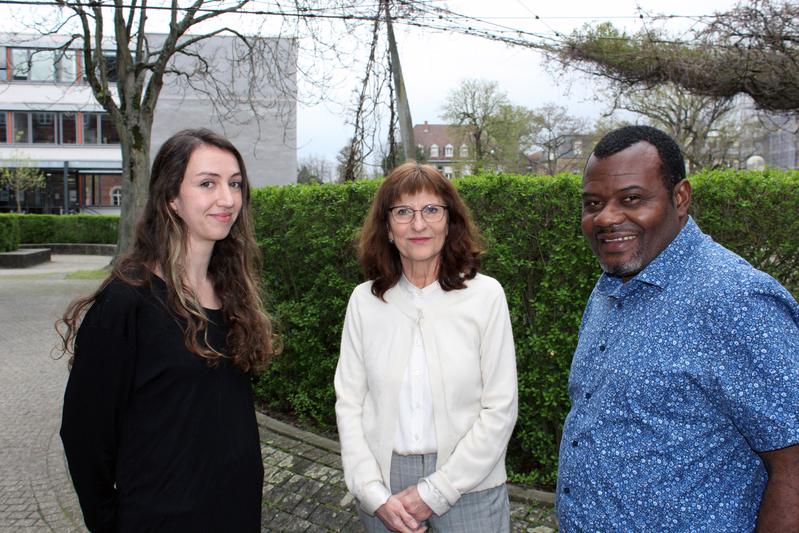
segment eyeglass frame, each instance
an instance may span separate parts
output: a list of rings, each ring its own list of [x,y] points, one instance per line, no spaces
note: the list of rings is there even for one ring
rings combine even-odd
[[[448,210],[449,206],[438,204],[426,204],[420,209],[414,209],[410,206],[406,205],[397,205],[389,207],[388,211],[392,220],[399,224],[411,224],[415,219],[415,214],[419,211],[422,220],[428,223],[433,223],[440,222],[444,217]],[[437,207],[442,209],[441,217],[435,220],[428,220],[424,214],[424,210],[429,207]],[[394,210],[400,208],[406,208],[411,210],[412,214],[410,219],[406,221],[401,221],[397,219]]]

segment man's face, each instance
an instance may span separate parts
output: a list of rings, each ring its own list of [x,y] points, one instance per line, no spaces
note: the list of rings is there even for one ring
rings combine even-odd
[[[604,159],[598,159],[592,154],[585,167],[583,183],[582,231],[606,273],[620,277],[626,282],[644,268],[662,252],[677,235],[687,219],[687,212],[690,201],[690,185],[683,179],[670,195],[661,177],[659,153],[653,145],[642,141]]]

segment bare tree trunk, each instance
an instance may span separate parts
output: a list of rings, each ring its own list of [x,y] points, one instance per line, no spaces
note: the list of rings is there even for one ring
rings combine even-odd
[[[151,128],[146,126],[137,126],[120,133],[120,145],[122,153],[122,194],[123,202],[121,208],[119,234],[117,249],[117,256],[125,252],[134,242],[134,233],[136,225],[144,209],[148,197],[149,179],[149,160]]]

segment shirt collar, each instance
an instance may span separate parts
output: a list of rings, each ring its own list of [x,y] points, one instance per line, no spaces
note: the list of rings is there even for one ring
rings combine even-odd
[[[437,280],[434,281],[423,288],[418,288],[409,281],[403,273],[400,278],[399,282],[399,286],[412,297],[417,296],[417,297],[426,298],[440,291],[440,286]]]
[[[701,241],[704,235],[690,215],[685,225],[671,243],[653,260],[641,271],[625,284],[620,277],[603,273],[598,282],[597,288],[600,293],[609,296],[615,295],[623,285],[633,286],[640,283],[652,285],[662,288],[667,286],[669,281],[678,273],[682,271],[687,259],[693,252]]]

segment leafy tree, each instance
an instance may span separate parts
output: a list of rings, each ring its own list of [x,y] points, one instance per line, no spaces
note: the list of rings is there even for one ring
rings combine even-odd
[[[13,159],[15,166],[0,168],[0,186],[6,187],[14,194],[18,213],[22,212],[21,205],[26,191],[41,188],[45,186],[45,178],[42,172],[38,169],[33,167],[28,159],[19,155],[15,155]]]
[[[469,134],[478,169],[483,166],[489,153],[490,133],[493,118],[499,113],[502,107],[510,105],[507,95],[499,89],[498,83],[493,81],[474,79],[468,79],[461,82],[459,87],[450,92],[444,104],[442,117],[452,125],[465,128]]]
[[[516,173],[528,173],[531,169],[530,161],[528,156],[532,143],[532,136],[534,113],[525,107],[508,104],[500,106],[498,112],[490,117],[487,123],[487,129],[489,136],[489,159],[498,170]]]
[[[685,39],[671,37],[663,29],[651,28],[629,35],[606,23],[576,31],[563,44],[549,47],[550,57],[566,65],[629,87],[654,85],[670,82],[696,94],[725,99],[741,94],[749,95],[758,107],[764,110],[780,112],[799,110],[799,3],[776,0],[751,0],[714,16]]]
[[[566,108],[553,103],[549,103],[533,111],[531,128],[532,132],[530,138],[533,145],[541,149],[544,166],[547,174],[554,175],[561,171],[574,169],[564,167],[563,160],[567,158],[573,163],[575,159],[583,160],[583,144],[587,136],[586,123],[583,119],[570,115]]]

